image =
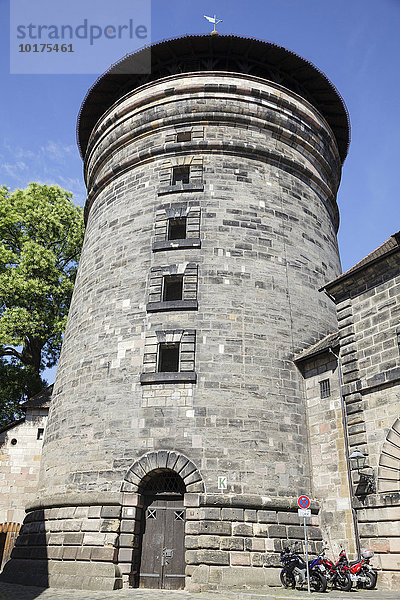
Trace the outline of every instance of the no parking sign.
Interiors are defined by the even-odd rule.
[[[301,495],[300,497],[299,495],[297,502],[300,509],[308,509],[310,506],[310,499],[305,495]]]

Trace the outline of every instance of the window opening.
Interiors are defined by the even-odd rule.
[[[192,137],[191,132],[181,132],[177,134],[177,142],[181,142],[190,141]]]
[[[163,283],[164,283],[163,290],[163,301],[169,301],[182,300],[183,294],[183,276],[165,276]]]
[[[172,185],[175,185],[180,183],[184,184],[188,184],[189,182],[190,170],[190,166],[176,166],[178,167],[173,167],[172,180]]]
[[[179,372],[179,343],[159,343],[159,355],[158,372]]]
[[[187,222],[186,216],[182,218],[173,218],[169,219],[168,228],[168,240],[182,239],[186,239],[186,220]]]
[[[37,433],[37,440],[42,440],[44,435],[44,429],[42,428],[38,428]]]
[[[320,382],[320,397],[321,399],[326,398],[330,396],[330,381],[331,380],[327,379]]]

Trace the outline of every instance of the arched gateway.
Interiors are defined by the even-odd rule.
[[[192,462],[180,453],[167,451],[160,451],[146,454],[133,464],[125,476],[122,488],[128,498],[134,496],[136,506],[129,507],[125,506],[121,524],[120,543],[120,562],[130,560],[129,584],[135,587],[174,589],[182,589],[185,583],[185,518],[184,495],[187,491],[204,491],[204,485],[200,473]],[[126,551],[125,545],[132,545],[132,552]],[[130,517],[137,516],[134,523]]]

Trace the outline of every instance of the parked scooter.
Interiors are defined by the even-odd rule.
[[[325,557],[325,552],[328,547],[324,547],[318,556],[321,557],[322,563],[325,568],[325,574],[328,584],[343,591],[349,591],[352,587],[352,583],[349,566],[339,559],[336,564]]]
[[[361,559],[355,561],[349,562],[346,555],[345,551],[342,549],[339,555],[339,561],[341,564],[349,567],[351,580],[355,584],[359,587],[364,587],[367,589],[374,589],[377,582],[377,571],[368,563],[374,554],[373,550],[363,550],[361,553]]]
[[[286,546],[280,554],[281,561],[284,566],[280,574],[281,583],[286,588],[295,588],[297,584],[301,586],[307,584],[307,575],[306,562],[300,557],[296,551],[296,543],[291,546],[291,550]],[[310,589],[317,592],[324,592],[327,587],[327,581],[324,574],[325,570],[320,555],[309,562]]]

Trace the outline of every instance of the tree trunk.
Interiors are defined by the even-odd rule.
[[[22,362],[27,366],[31,368],[32,376],[27,387],[27,394],[29,398],[41,391],[44,387],[43,382],[40,376],[41,356],[43,345],[42,341],[35,339],[30,339],[26,338],[21,355]]]

